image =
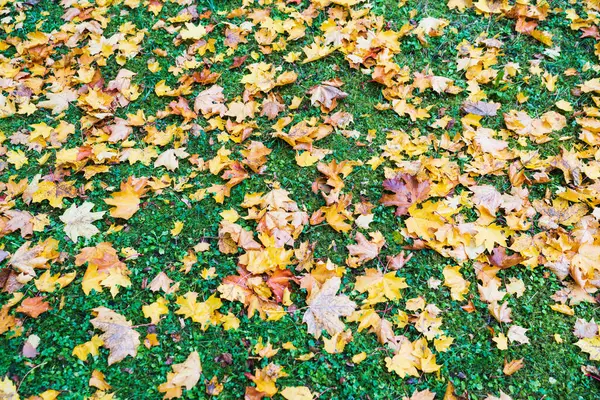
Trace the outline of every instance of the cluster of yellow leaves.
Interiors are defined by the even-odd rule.
[[[389,321],[376,306],[400,301],[407,282],[398,272],[408,260],[402,252],[383,265],[379,257],[387,242],[381,232],[370,229],[376,206],[366,199],[354,200],[344,180],[363,164],[360,160],[323,161],[333,151],[317,147],[318,142],[333,134],[353,139],[361,147],[361,133],[350,128],[355,116],[338,108],[349,96],[340,78],[323,81],[307,90],[305,104],[322,115],[298,121],[292,112],[302,106],[303,98],[284,99],[277,89],[295,83],[299,76],[290,68],[263,61],[254,53],[240,80],[245,90],[227,99],[218,74],[207,67],[235,54],[241,44],[254,42],[264,56],[278,52],[287,64],[315,62],[339,51],[350,65],[381,86],[383,99],[375,108],[413,122],[429,120],[430,134],[419,129],[387,131],[387,141],[366,164],[374,170],[382,167],[385,178],[381,204],[395,208],[396,215],[405,221],[399,235],[412,241],[414,249],[430,248],[452,261],[442,270],[443,281],[429,280],[428,288],[448,287],[452,300],[466,303],[464,311],[475,311],[469,292],[476,283],[479,296],[503,330],[491,337],[501,351],[511,343],[528,344],[527,329],[513,323],[507,296],[521,297],[526,287],[520,279],[503,280],[502,271],[516,266],[547,267],[565,284],[554,296],[553,311],[574,316],[574,305],[589,300],[600,286],[600,187],[600,164],[595,149],[600,143],[600,79],[583,81],[575,90],[590,95],[592,103],[579,110],[563,99],[555,103],[557,110],[533,114],[489,101],[487,88],[511,84],[518,78],[559,96],[559,76],[546,69],[550,64],[543,56],[524,65],[504,61],[503,42],[484,33],[457,45],[455,67],[466,79],[460,83],[426,68],[419,72],[394,62],[403,37],[413,34],[422,45],[450,30],[448,19],[409,14],[419,21],[394,28],[355,0],[315,0],[301,10],[278,1],[277,17],[271,7],[251,8],[249,2],[227,14],[225,24],[212,25],[211,13],[199,16],[195,8],[187,8],[152,27],[173,35],[173,43],[186,49],[167,70],[178,78],[175,87],[160,79],[151,90],[169,103],[154,115],[125,112],[148,89],[123,65],[141,52],[150,32],[127,22],[105,37],[108,7],[63,2],[65,24],[49,34],[38,30],[22,37],[9,34],[22,24],[7,16],[0,50],[14,49],[13,61],[1,56],[0,117],[30,116],[23,131],[0,135],[0,167],[49,166],[53,172],[16,181],[12,176],[1,182],[0,237],[15,234],[27,240],[10,257],[0,272],[0,289],[14,295],[0,310],[0,333],[22,334],[22,321],[15,313],[37,318],[54,307],[40,295],[25,298],[19,291],[31,280],[39,292],[50,294],[76,280],[77,272],[62,269],[65,258],[57,240],[50,237],[33,245],[29,240],[58,219],[66,236],[74,243],[99,235],[106,211],[86,198],[94,189],[103,188],[109,215],[123,225],[146,205],[141,200],[166,191],[181,194],[186,204],[203,201],[209,193],[220,205],[242,181],[267,173],[271,149],[259,140],[266,135],[284,141],[296,154],[296,164],[320,173],[310,189],[326,203],[310,215],[273,181],[267,193],[245,193],[242,217],[235,208],[221,212],[217,247],[222,254],[237,255],[238,274],[223,278],[215,293],[198,302],[199,293],[189,292],[176,297],[177,314],[200,325],[202,331],[219,324],[226,330],[239,328],[237,315],[219,312],[225,301],[242,302],[249,316],[276,322],[294,305],[291,292],[306,293],[303,321],[317,340],[325,330],[324,347],[328,353],[342,353],[353,335],[344,322],[357,322],[359,332],[368,329],[395,354],[385,359],[387,368],[402,377],[437,372],[440,368],[429,345],[444,353],[454,341],[442,329],[442,311],[420,297],[410,299]],[[515,20],[515,31],[552,47],[552,34],[541,27],[552,11],[547,2],[448,0],[448,8]],[[102,345],[110,350],[108,365],[137,354],[140,335],[124,316],[102,306],[95,309],[91,324],[103,334],[75,347],[72,354],[82,360],[97,356]],[[111,243],[104,241],[80,250],[74,265],[88,264],[80,285],[86,295],[108,288],[112,296],[131,286],[130,271]],[[305,228],[324,223],[342,234],[358,229],[343,266],[314,256],[314,243],[298,241]],[[158,391],[173,399],[197,385],[201,372],[199,353],[193,351],[183,363],[175,365]],[[149,291],[165,293],[140,311],[155,326],[169,313],[170,297],[180,286],[161,271],[148,285]],[[287,375],[279,365],[271,364],[246,376],[256,384],[245,391],[249,399],[277,394],[276,380]],[[126,177],[116,189],[99,179],[119,163],[148,165],[161,172],[154,176]],[[576,321],[576,344],[594,360],[600,360],[598,326],[594,321]],[[565,127],[577,125],[581,143],[554,156],[530,149],[553,140]],[[586,17],[573,8],[564,11],[573,29],[599,40],[595,6],[586,3]],[[424,92],[441,98],[466,93],[460,120],[424,100]],[[210,160],[188,152],[190,140],[203,132],[221,146]],[[548,183],[556,171],[566,185],[531,202],[532,185]],[[112,398],[101,371],[94,371],[89,385],[98,389],[93,398]],[[280,393],[286,399],[313,399],[308,387],[286,387]],[[190,273],[204,248],[199,244],[183,258],[181,272]],[[317,32],[300,51],[284,53],[289,43],[305,37],[308,28]],[[507,175],[511,188],[502,192],[480,179]],[[414,341],[393,332],[411,324],[423,336]],[[254,352],[269,359],[278,353],[261,339]],[[0,396],[18,396],[12,381],[0,380]],[[505,363],[503,372],[510,376],[525,365],[522,359]],[[113,54],[118,68],[112,80],[105,79],[107,61]],[[502,108],[503,127],[496,130],[485,126]],[[56,121],[33,123],[41,109],[50,110]],[[62,119],[71,107],[82,113],[77,125]],[[159,0],[142,4],[156,16],[164,6]],[[62,47],[75,50],[59,62],[50,56]],[[360,308],[343,290],[351,286],[362,298]],[[272,120],[271,131],[261,133],[256,118]],[[182,235],[185,223],[174,220],[172,237]],[[120,249],[125,261],[139,257],[134,249]],[[433,399],[431,391],[415,392],[410,399]],[[162,64],[155,59],[148,61],[148,71],[158,73]],[[143,342],[148,347],[159,344],[156,334],[149,334]],[[561,54],[556,46],[543,52],[550,60]],[[215,277],[215,270],[205,268],[199,275],[205,280]],[[202,184],[209,173],[220,181],[207,187]],[[117,233],[126,227],[112,224],[103,234]],[[466,223],[465,210],[475,210],[477,219]],[[249,55],[234,58],[234,69],[243,65]],[[184,177],[174,174],[184,162],[189,171]],[[143,6],[139,0],[126,0],[125,8]],[[477,283],[464,278],[471,264]],[[527,103],[527,96],[519,92],[514,103]],[[210,395],[221,391],[215,376]],[[217,36],[227,50],[217,54]],[[367,354],[359,352],[352,361],[359,364]],[[561,72],[566,77],[576,76],[578,71],[571,69]],[[154,49],[155,57],[165,58],[165,49]],[[36,214],[31,204],[51,209]],[[78,146],[72,145],[76,132],[82,134]],[[377,131],[369,132],[365,140],[371,143]],[[241,217],[252,231],[237,222]]]

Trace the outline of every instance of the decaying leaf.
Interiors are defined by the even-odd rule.
[[[303,317],[303,322],[307,324],[308,332],[317,338],[321,336],[323,330],[326,330],[331,336],[344,330],[344,324],[339,317],[350,315],[356,307],[356,303],[352,302],[346,295],[337,295],[341,282],[340,278],[334,277],[326,281],[321,288],[312,290],[310,297],[307,300],[308,308]]]
[[[123,316],[105,307],[98,307],[93,310],[95,318],[90,321],[95,328],[104,332],[100,337],[103,342],[103,346],[110,350],[108,358],[108,366],[121,361],[126,357],[130,356],[135,358],[137,354],[137,349],[140,344],[139,338],[140,334],[132,328],[132,324]]]
[[[101,219],[105,212],[91,212],[91,210],[94,206],[94,204],[90,202],[84,202],[81,206],[77,207],[74,202],[69,209],[67,209],[60,219],[65,224],[64,229],[68,237],[75,243],[80,236],[88,239],[99,232],[98,228],[91,223],[100,219]]]

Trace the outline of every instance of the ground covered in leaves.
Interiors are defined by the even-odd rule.
[[[313,399],[592,399],[600,397],[600,339],[597,322],[600,280],[600,22],[598,1],[466,0],[102,0],[3,0],[0,9],[0,399],[61,399],[258,398]]]

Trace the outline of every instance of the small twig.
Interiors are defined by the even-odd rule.
[[[134,329],[137,328],[151,326],[156,324],[150,323],[145,323],[147,324],[134,325],[130,328]]]
[[[46,361],[30,369],[24,376],[17,387],[17,393],[19,390],[21,385],[25,380],[28,375],[33,371],[38,368],[47,364],[47,361]]]

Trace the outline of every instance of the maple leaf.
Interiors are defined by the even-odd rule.
[[[63,198],[73,198],[77,196],[77,191],[73,185],[74,181],[66,182],[56,182],[45,180],[38,184],[37,189],[32,195],[32,199],[35,203],[47,200],[52,207],[57,208],[63,208]]]
[[[463,105],[463,110],[468,113],[481,116],[496,116],[501,104],[490,102],[492,103],[482,101],[474,102],[467,101]]]
[[[348,316],[353,312],[357,304],[344,295],[336,295],[341,285],[341,279],[337,277],[332,277],[325,282],[319,289],[313,290],[307,300],[308,308],[303,317],[303,322],[307,324],[308,332],[317,338],[321,336],[322,330],[326,330],[331,336],[344,330],[344,324],[340,319],[341,316]]]
[[[73,203],[59,219],[65,224],[64,229],[68,237],[75,243],[80,236],[88,239],[100,231],[98,228],[91,223],[100,219],[101,219],[105,212],[91,212],[91,210],[94,206],[94,204],[86,201],[82,205],[78,207]]]
[[[148,287],[151,291],[156,292],[162,290],[166,294],[175,293],[178,289],[179,283],[172,285],[174,281],[169,278],[165,273],[161,271],[155,277],[150,283]]]
[[[346,246],[349,252],[350,256],[347,260],[348,267],[356,267],[366,262],[375,258],[379,255],[380,250],[385,243],[385,239],[382,237],[381,233],[377,232],[375,234],[371,234],[373,241],[367,240],[363,234],[357,231],[355,238],[358,244],[354,245],[348,245]]]
[[[22,301],[21,305],[16,309],[17,312],[21,312],[33,318],[36,318],[43,313],[51,309],[51,308],[48,302],[45,302],[43,297],[34,297],[32,298],[28,298]]]
[[[262,106],[261,116],[266,116],[270,120],[275,119],[279,113],[285,110],[285,106],[282,102],[281,96],[274,93],[269,93],[268,97],[263,101]]]
[[[490,215],[494,216],[502,203],[501,195],[494,186],[488,185],[482,185],[478,186],[472,186],[468,188],[474,193],[473,199],[473,203],[481,209],[487,211]]]
[[[61,275],[60,273],[54,274],[56,275],[51,275],[50,270],[47,270],[34,282],[37,289],[42,292],[53,293],[57,288],[63,288],[67,286],[74,280],[76,276],[76,272],[73,272]]]
[[[17,392],[17,388],[13,382],[6,376],[0,379],[0,398],[8,400],[19,400],[20,398]]]
[[[578,203],[571,205],[565,200],[561,199],[553,199],[551,206],[542,200],[534,200],[532,204],[536,211],[542,214],[538,222],[539,226],[546,229],[557,229],[559,224],[565,226],[572,225],[588,213],[588,206],[582,203]]]
[[[82,361],[86,361],[90,354],[93,358],[99,354],[99,348],[104,345],[104,341],[97,335],[94,335],[91,340],[82,344],[78,345],[73,348],[72,355],[78,357]]]
[[[140,199],[146,192],[147,179],[143,178],[137,179],[133,177],[129,177],[127,181],[121,183],[120,191],[112,193],[111,198],[103,200],[108,204],[114,206],[110,211],[110,216],[117,218],[130,219],[139,209]]]
[[[491,264],[504,269],[509,268],[518,264],[526,259],[520,255],[516,253],[512,255],[508,256],[506,253],[506,247],[497,247],[493,249],[493,250],[491,255],[488,255],[488,259]]]
[[[92,310],[96,317],[90,321],[95,328],[104,332],[100,337],[104,343],[103,345],[110,351],[108,358],[108,366],[121,361],[128,356],[136,357],[137,353],[137,349],[140,344],[140,334],[132,328],[132,324],[124,316],[104,307],[99,307]]]
[[[88,384],[90,387],[94,387],[98,389],[106,391],[107,390],[109,390],[113,387],[106,382],[104,374],[100,371],[96,370],[94,370]]]
[[[29,235],[33,234],[33,223],[32,221],[33,217],[30,213],[25,211],[12,210],[8,210],[3,213],[11,219],[5,224],[4,229],[5,231],[12,232],[20,230],[21,236],[24,238]]]
[[[142,307],[142,311],[145,318],[151,318],[151,323],[156,325],[160,322],[161,316],[169,313],[168,304],[168,300],[160,296],[155,302],[148,305]]]
[[[254,397],[255,398],[259,399],[265,396],[272,397],[279,391],[275,384],[278,378],[287,376],[288,374],[284,372],[282,366],[271,363],[261,369],[256,368],[255,374],[245,373],[245,376],[256,384],[256,388],[248,387],[246,389],[246,398],[248,398],[248,392],[253,393]]]
[[[576,337],[580,339],[587,338],[592,338],[598,334],[599,328],[598,324],[595,323],[593,319],[589,322],[585,321],[584,319],[578,318],[575,324],[573,329],[573,333]]]
[[[196,386],[200,378],[202,371],[199,355],[197,351],[193,351],[183,363],[175,364],[172,366],[173,372],[170,372],[167,376],[167,381],[158,387],[159,392],[165,393],[163,398],[166,399],[178,398],[182,396],[182,388],[184,387],[188,390],[190,390]]]
[[[595,337],[583,338],[574,344],[579,347],[582,351],[589,354],[590,360],[596,361],[600,361],[600,336],[593,336]]]
[[[417,367],[419,364],[419,359],[413,354],[414,350],[414,346],[408,339],[404,338],[401,343],[396,353],[392,358],[388,357],[385,358],[386,368],[391,372],[395,372],[401,379],[408,375],[411,376],[418,377],[419,375]]]
[[[286,400],[312,400],[316,397],[311,393],[310,389],[305,386],[297,386],[295,387],[286,387],[281,390],[280,393]]]
[[[520,360],[513,360],[509,362],[504,361],[504,364],[503,373],[508,376],[512,375],[524,367],[524,363],[523,359],[518,359]]]
[[[185,22],[185,28],[180,31],[181,38],[185,40],[190,39],[199,40],[207,34],[207,30],[204,26],[200,24],[197,26],[190,22]]]
[[[526,332],[529,330],[517,325],[512,325],[509,329],[507,334],[507,338],[512,342],[517,342],[523,344],[528,344],[530,343],[528,337],[527,339]]]
[[[251,141],[247,148],[239,152],[246,158],[242,162],[247,165],[256,173],[260,174],[264,172],[265,168],[264,164],[267,162],[267,156],[273,151],[267,147],[261,142]]]
[[[339,89],[341,82],[337,82],[327,81],[313,87],[308,90],[307,94],[311,94],[311,105],[320,105],[323,112],[328,112],[334,109],[337,105],[337,100],[342,99],[347,97],[349,94]]]
[[[408,287],[404,278],[397,277],[395,270],[384,274],[380,271],[376,269],[366,269],[366,275],[357,277],[355,287],[355,289],[361,293],[368,291],[369,294],[367,299],[365,300],[365,304],[374,304],[386,301],[386,299],[394,301],[402,297],[400,290]]]
[[[39,245],[30,248],[31,242],[24,242],[11,257],[8,262],[8,265],[16,269],[21,274],[17,277],[17,281],[21,283],[26,283],[36,276],[34,269],[43,267],[48,260],[43,256],[41,254],[43,250],[43,246]]]
[[[198,293],[194,292],[188,292],[183,296],[179,296],[175,302],[181,307],[176,312],[176,314],[182,314],[186,318],[191,318],[193,321],[201,324],[201,329],[206,330],[211,325],[216,325],[218,322],[216,312],[222,305],[221,300],[214,294],[208,298],[205,302],[197,302],[197,297]]]
[[[284,269],[286,270],[277,270],[267,279],[266,283],[273,292],[276,301],[279,303],[283,302],[285,291],[287,290],[289,296],[290,282],[292,280],[297,281],[290,270]]]
[[[186,159],[189,155],[185,150],[185,148],[178,148],[176,149],[171,149],[167,150],[160,154],[158,158],[155,160],[154,167],[157,168],[160,166],[164,166],[167,170],[172,171],[176,170],[179,166],[179,159]]]
[[[46,93],[47,100],[38,102],[39,107],[51,109],[53,114],[59,114],[66,110],[71,102],[77,100],[77,91],[66,88],[62,91],[57,93]]]
[[[499,322],[503,322],[508,323],[512,322],[511,315],[512,310],[508,307],[508,303],[506,302],[500,305],[498,302],[493,302],[488,305],[488,309],[491,315]]]
[[[411,396],[408,400],[434,400],[436,395],[436,394],[427,389],[420,391],[416,389],[415,389]],[[446,399],[444,400],[448,400],[450,399]]]
[[[387,206],[396,206],[396,216],[407,215],[409,207],[426,199],[430,190],[430,185],[429,181],[419,182],[416,177],[408,174],[402,173],[391,179],[388,179],[383,182],[384,189],[395,193],[393,194],[384,194],[380,200],[381,203]]]
[[[464,295],[467,294],[470,286],[470,282],[466,281],[460,272],[460,266],[452,267],[448,266],[443,269],[444,281],[444,286],[451,288],[451,296],[453,300],[460,301],[464,301]]]

